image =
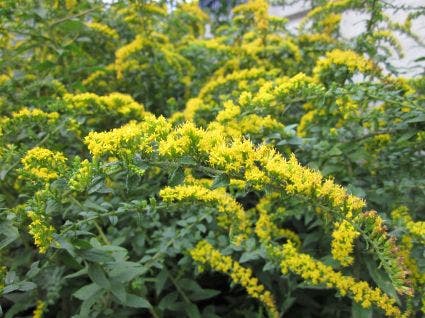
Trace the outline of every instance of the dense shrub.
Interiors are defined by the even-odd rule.
[[[0,190],[0,305],[6,317],[72,317],[281,317],[420,317],[425,311],[425,222],[421,220],[425,206],[425,78],[402,78],[388,59],[393,52],[402,53],[396,36],[402,34],[422,44],[411,30],[412,21],[422,16],[425,8],[415,8],[403,24],[394,22],[385,14],[388,4],[382,1],[310,1],[314,7],[302,22],[297,32],[289,31],[285,19],[269,16],[267,3],[262,0],[251,0],[235,7],[230,18],[210,17],[193,2],[174,5],[140,1],[117,1],[64,1],[5,1],[0,4]],[[339,30],[341,15],[348,10],[361,11],[369,16],[364,33],[353,39],[342,39]]]

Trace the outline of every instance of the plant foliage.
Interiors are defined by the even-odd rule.
[[[421,40],[410,30],[413,22],[424,15],[424,7],[411,8],[405,22],[395,22],[386,14],[389,4],[383,1],[334,0],[309,2],[312,7],[297,31],[290,31],[286,19],[270,16],[268,4],[263,0],[250,0],[234,7],[229,18],[210,17],[195,3],[164,3],[144,1],[119,1],[108,4],[95,0],[1,1],[0,13],[0,308],[5,317],[230,317],[418,317],[425,312],[425,222],[421,220],[425,206],[425,77],[403,78],[388,59],[394,54],[402,54],[398,35],[409,36],[421,47]],[[363,34],[351,39],[343,39],[338,26],[345,11],[360,11],[368,16]]]

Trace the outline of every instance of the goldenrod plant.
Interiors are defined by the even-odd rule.
[[[69,0],[7,1],[0,2],[0,312],[6,317],[209,317],[419,317],[425,314],[425,220],[425,94],[424,74],[406,75],[389,60],[402,54],[400,36],[408,36],[422,49],[422,39],[411,30],[425,11],[423,7],[402,5],[388,1],[318,0],[305,1],[310,9],[295,31],[285,18],[271,16],[268,1],[250,0],[226,5],[215,2],[204,11],[198,2]],[[341,25],[347,11],[364,13],[367,19],[363,33],[349,40],[341,36]],[[405,12],[405,21],[393,21],[387,10]],[[295,1],[276,1],[285,6]]]

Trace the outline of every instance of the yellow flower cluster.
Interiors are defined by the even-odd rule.
[[[0,74],[0,85],[1,85],[7,82],[10,78],[11,77],[5,74]]]
[[[308,135],[308,129],[311,125],[315,119],[315,118],[320,112],[317,110],[311,110],[307,112],[301,117],[300,122],[297,128],[297,132],[298,136],[303,137],[307,137]]]
[[[192,19],[192,24],[196,32],[195,31],[192,35],[196,36],[199,35],[203,35],[205,31],[204,29],[204,25],[209,21],[209,17],[200,7],[197,2],[193,2],[189,3],[183,3],[179,4],[177,11],[177,13],[182,13],[185,15],[190,15],[191,21]],[[215,39],[211,39],[212,41]]]
[[[363,73],[370,73],[375,72],[376,68],[373,62],[353,51],[345,50],[335,49],[331,51],[326,53],[326,57],[319,60],[313,70],[314,78],[320,79],[322,74],[328,70],[334,65],[346,67],[350,73],[354,73],[357,71]]]
[[[107,154],[127,159],[138,151],[144,152],[146,154],[152,153],[154,149],[153,147],[157,140],[164,138],[171,131],[171,124],[162,117],[157,118],[154,116],[147,113],[144,121],[139,123],[131,122],[119,128],[114,129],[108,132],[90,132],[88,136],[86,136],[84,141],[93,157],[100,157]]]
[[[44,301],[39,300],[38,299],[36,308],[33,313],[33,318],[41,318],[43,317],[43,313],[45,309],[46,305]]]
[[[7,270],[8,269],[4,266],[1,266],[0,264],[0,294],[1,294],[4,288],[4,282]]]
[[[360,212],[365,205],[363,200],[347,193],[345,189],[335,183],[330,179],[324,181],[320,173],[301,166],[296,159],[295,156],[291,156],[289,160],[284,159],[273,151],[268,150],[269,154],[260,161],[264,162],[266,171],[286,185],[285,189],[288,193],[295,194],[302,194],[308,197],[322,198],[328,200],[334,208],[343,212],[349,217]],[[332,219],[331,214],[326,216]]]
[[[399,222],[401,222],[408,232],[408,233],[422,242],[425,243],[425,221],[420,221],[414,222],[408,211],[408,208],[404,206],[401,206],[396,209],[392,211],[391,215],[394,221]]]
[[[318,23],[321,28],[322,28],[324,33],[326,34],[330,34],[338,30],[341,19],[341,14],[330,14],[328,15],[327,15]]]
[[[310,77],[303,73],[299,73],[294,76],[290,78],[287,78],[284,83],[275,88],[275,93],[276,95],[285,97],[287,95],[298,93],[300,89],[304,87],[308,87],[312,86],[317,87],[320,89],[323,89],[314,78]]]
[[[315,33],[311,34],[303,34],[299,36],[299,40],[302,42],[317,43],[323,43],[330,44],[328,43],[333,43],[336,41],[332,37],[327,34],[319,33]]]
[[[38,123],[41,125],[46,124],[50,125],[56,123],[60,115],[56,112],[52,112],[48,113],[41,110],[37,108],[32,109],[25,107],[17,111],[12,113],[12,117],[6,117],[0,118],[0,136],[2,135],[10,128],[16,129],[16,125],[28,125],[29,122],[34,123]]]
[[[265,56],[273,57],[276,59],[275,64],[276,66],[280,63],[285,63],[290,61],[284,59],[289,55],[292,58],[298,63],[301,59],[301,51],[299,47],[292,41],[279,35],[273,34],[269,34],[261,38],[255,37],[252,40],[249,33],[245,38],[246,42],[242,44],[241,49],[243,53],[255,59],[260,58],[260,59]],[[265,63],[258,62],[259,66],[260,65]]]
[[[268,71],[264,68],[252,68],[250,69],[245,69],[236,71],[227,75],[221,75],[215,78],[213,78],[203,86],[199,93],[199,98],[204,99],[209,95],[212,95],[214,91],[218,88],[222,86],[228,86],[232,82],[239,82],[251,80],[255,80],[265,76],[268,73],[272,74],[278,71]]]
[[[46,252],[53,240],[53,233],[55,233],[55,229],[51,225],[47,224],[47,221],[44,215],[42,215],[33,211],[28,211],[27,215],[31,219],[31,223],[29,225],[29,232],[32,236],[35,244],[38,248],[41,254],[47,253]]]
[[[137,35],[133,41],[117,50],[115,54],[116,59],[115,60],[115,67],[117,74],[117,79],[119,80],[123,79],[123,74],[127,67],[126,59],[131,55],[136,52],[141,50],[145,44],[146,41],[139,35]]]
[[[416,260],[415,260],[411,254],[413,247],[413,242],[412,238],[408,235],[403,235],[401,239],[400,249],[400,253],[401,253],[407,267],[411,274],[411,277],[415,286],[417,287],[419,286],[425,288],[425,273],[421,271]]]
[[[198,145],[204,133],[201,129],[198,129],[192,122],[187,122],[177,128],[169,134],[165,140],[159,142],[158,150],[160,155],[166,157],[172,158],[177,156],[190,155],[190,154],[194,155],[198,150]]]
[[[268,23],[269,21],[268,16],[268,5],[267,1],[263,0],[250,0],[245,3],[241,4],[237,6],[232,10],[235,15],[240,15],[249,17],[249,16],[253,15],[255,25],[259,30],[265,32],[268,28]]]
[[[80,167],[76,173],[72,175],[72,176],[69,180],[69,185],[72,190],[79,192],[85,191],[91,180],[92,171],[92,167],[90,163],[87,159],[86,159],[80,163]]]
[[[163,200],[167,202],[193,200],[194,201],[200,201],[217,208],[218,212],[224,215],[218,217],[219,223],[222,226],[232,228],[230,229],[239,234],[243,233],[235,238],[237,242],[245,238],[244,236],[249,233],[249,222],[245,213],[241,205],[230,195],[222,188],[211,190],[201,185],[181,185],[183,186],[167,187],[162,189],[159,194]]]
[[[374,305],[384,311],[387,316],[392,317],[402,317],[400,309],[395,304],[395,300],[383,292],[378,288],[372,288],[366,281],[356,281],[352,276],[345,276],[341,273],[333,270],[332,267],[326,265],[314,259],[309,255],[298,252],[293,243],[289,242],[283,246],[281,253],[282,260],[280,265],[283,274],[287,274],[290,271],[300,276],[305,280],[314,285],[323,285],[329,288],[336,288],[342,296],[346,295],[350,297],[364,308],[368,308]]]
[[[59,118],[59,114],[56,112],[47,113],[41,110],[36,108],[34,109],[30,109],[26,107],[12,113],[12,118],[18,119],[19,118],[47,118],[49,122],[50,121],[55,121]]]
[[[87,21],[86,26],[106,36],[114,39],[118,39],[119,37],[117,31],[105,24],[96,22],[88,22]]]
[[[252,269],[244,267],[230,257],[223,255],[210,244],[205,241],[200,241],[195,248],[190,251],[192,257],[198,264],[210,266],[212,269],[229,275],[234,283],[242,285],[250,296],[260,301],[264,305],[268,312],[270,317],[278,318],[280,316],[271,292],[266,289],[253,274]]]
[[[223,132],[234,138],[240,138],[247,134],[256,134],[266,130],[283,131],[284,125],[270,115],[263,117],[253,114],[245,114],[240,117],[241,111],[240,106],[235,105],[232,101],[224,102],[224,109],[219,112],[215,120],[223,125]]]
[[[85,113],[89,114],[110,113],[115,113],[119,115],[129,116],[134,119],[142,119],[145,113],[142,105],[138,103],[129,95],[128,95],[115,92],[105,96],[100,96],[93,93],[69,94],[65,94],[63,98],[68,109],[78,111],[78,114]]]
[[[300,24],[300,29],[304,29],[304,28],[308,21],[322,17],[322,19],[326,20],[326,16],[329,15],[335,15],[334,11],[335,12],[341,12],[352,4],[354,4],[354,0],[332,0],[334,1],[329,1],[327,2],[323,5],[318,6],[308,12],[308,13],[303,19]]]
[[[28,151],[25,156],[21,160],[23,167],[24,171],[36,178],[45,181],[49,181],[58,178],[60,174],[62,174],[66,168],[66,157],[60,152],[55,152],[45,148],[37,147]]]
[[[297,247],[301,247],[301,241],[298,235],[294,232],[288,229],[279,228],[272,220],[269,214],[261,212],[260,213],[259,217],[256,223],[255,232],[264,245],[271,244],[272,240],[281,238],[285,238],[293,242]]]
[[[91,153],[97,158],[107,153],[114,156],[121,156],[130,155],[138,151],[150,153],[154,150],[152,143],[157,142],[160,156],[173,160],[187,156],[191,157],[202,164],[208,164],[213,168],[222,170],[230,176],[243,179],[254,185],[258,189],[262,189],[272,184],[283,188],[287,193],[302,195],[314,199],[321,199],[344,216],[351,217],[360,212],[365,205],[363,200],[349,194],[332,180],[324,180],[320,173],[304,167],[300,165],[293,155],[288,160],[284,158],[272,148],[266,145],[255,147],[250,141],[237,139],[232,141],[224,137],[222,131],[216,126],[204,130],[197,128],[191,123],[187,123],[172,131],[168,121],[163,118],[156,118],[152,115],[141,123],[131,123],[109,132],[96,133],[92,132],[86,137],[85,141]],[[328,213],[321,215],[334,221],[334,215]]]
[[[106,72],[102,70],[97,70],[89,75],[85,80],[82,81],[83,85],[87,86],[91,84],[96,82],[98,85],[99,83],[97,80],[106,74]],[[106,86],[106,81],[105,84]]]
[[[342,266],[348,266],[352,264],[354,259],[351,255],[353,251],[354,243],[355,240],[360,234],[348,220],[342,220],[344,221],[338,222],[334,225],[334,230],[332,234],[332,247],[331,251],[334,259],[339,261]]]

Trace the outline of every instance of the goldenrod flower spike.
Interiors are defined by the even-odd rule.
[[[53,233],[55,233],[55,229],[47,223],[45,216],[30,210],[27,214],[31,221],[29,225],[29,232],[32,236],[35,244],[38,248],[40,253],[43,254],[47,251],[53,241]]]
[[[344,220],[340,222],[337,222],[334,226],[335,229],[332,234],[332,247],[331,251],[334,259],[339,261],[342,266],[348,266],[352,264],[354,259],[351,255],[353,251],[355,239],[360,236],[360,234],[348,220]]]
[[[237,234],[236,241],[239,242],[245,238],[250,233],[249,222],[241,205],[230,195],[222,188],[211,190],[201,185],[181,185],[183,186],[167,187],[161,190],[159,194],[163,200],[167,202],[193,200],[194,201],[200,201],[215,207],[217,207],[219,213],[224,214],[218,217],[219,224],[224,227],[232,229]]]
[[[43,316],[44,311],[46,306],[45,302],[38,300],[37,303],[36,308],[33,313],[33,318],[42,318]]]
[[[40,147],[36,147],[28,151],[25,156],[21,160],[23,166],[23,170],[32,176],[39,180],[48,181],[56,179],[62,174],[63,174],[66,167],[66,158],[63,153],[59,152],[55,152],[45,148]]]
[[[102,34],[115,40],[117,40],[119,37],[117,31],[105,24],[97,22],[88,22],[87,21],[86,26]]]
[[[208,266],[215,270],[229,275],[234,283],[242,285],[250,296],[259,300],[264,305],[268,312],[270,317],[277,318],[280,316],[276,307],[272,294],[254,277],[251,269],[244,267],[230,257],[223,255],[209,243],[205,241],[200,241],[195,248],[190,251],[192,258],[201,265],[201,270],[204,266]]]
[[[288,242],[283,247],[280,253],[281,259],[281,269],[283,274],[287,274],[288,272],[292,272],[298,275],[311,284],[316,285],[323,285],[329,288],[335,288],[343,296],[348,296],[364,308],[368,308],[373,305],[381,309],[389,317],[403,317],[402,313],[395,303],[395,299],[390,297],[378,288],[372,288],[367,282],[361,281],[356,281],[352,276],[345,276],[341,273],[333,270],[332,267],[326,265],[306,254],[300,253],[297,251],[292,242]]]
[[[414,237],[420,241],[420,242],[425,243],[425,223],[424,221],[420,221],[414,222],[408,211],[408,208],[404,206],[401,206],[396,209],[392,211],[391,215],[393,219],[394,220],[401,223],[407,230],[412,237]]]

